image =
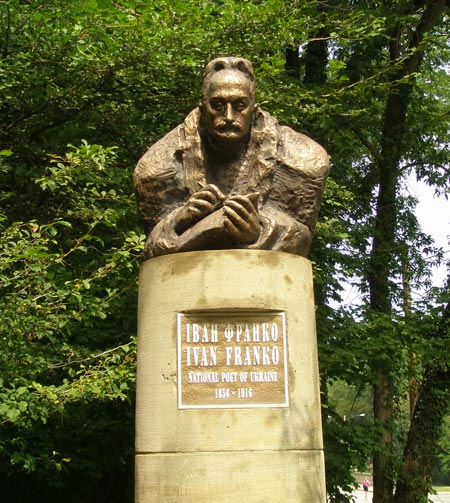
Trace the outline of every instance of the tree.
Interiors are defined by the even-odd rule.
[[[130,205],[129,190],[123,191],[123,177],[115,162],[114,150],[85,144],[63,157],[55,157],[46,174],[36,182],[47,194],[48,221],[9,222],[4,214],[1,223],[3,237],[0,245],[1,261],[0,268],[2,325],[0,329],[1,353],[1,433],[0,466],[4,476],[4,495],[15,501],[26,501],[37,493],[48,501],[55,501],[64,494],[67,501],[91,498],[90,493],[98,490],[103,496],[95,501],[112,500],[111,490],[131,502],[120,486],[102,481],[113,473],[129,472],[133,441],[133,416],[131,406],[134,387],[134,361],[135,345],[134,322],[137,259],[143,244],[142,236],[131,230],[124,232],[119,229]],[[76,436],[85,437],[100,433],[103,438],[98,444],[80,443]],[[105,178],[104,170],[118,171],[112,179]],[[30,473],[27,484],[18,484],[24,473]],[[109,431],[116,441],[108,446],[105,442]],[[132,484],[121,485],[131,491]],[[73,500],[66,492],[73,490]]]
[[[449,335],[450,302],[445,307],[436,309],[436,314],[439,313],[438,318],[431,320],[428,337],[437,345],[434,360],[424,362],[423,380],[419,388],[416,404],[403,454],[402,467],[396,489],[394,501],[400,503],[416,503],[428,501],[428,495],[431,484],[431,477],[439,439],[442,431],[450,400],[450,369],[447,359],[441,357],[448,345]],[[448,297],[448,293],[444,298]]]
[[[379,186],[376,211],[376,221],[369,274],[370,294],[371,307],[373,311],[388,314],[392,312],[391,295],[389,285],[389,266],[392,262],[395,239],[396,215],[396,201],[401,164],[404,132],[407,111],[413,88],[413,77],[419,70],[423,55],[422,45],[426,34],[432,31],[437,24],[441,21],[445,5],[444,1],[431,1],[413,5],[411,10],[402,11],[403,15],[415,16],[407,23],[398,21],[388,30],[389,42],[389,60],[394,70],[393,84],[388,93],[384,115],[380,152],[378,160]],[[387,448],[393,441],[388,427],[392,417],[394,391],[392,370],[380,361],[377,365],[377,381],[374,388],[374,416],[385,428],[380,439],[380,445]],[[393,484],[392,469],[386,453],[380,452],[374,456],[374,503],[388,502],[392,499]],[[419,7],[422,11],[417,15]]]

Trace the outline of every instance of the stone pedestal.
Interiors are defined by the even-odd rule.
[[[136,434],[136,503],[245,503],[322,503],[326,501],[322,444],[315,322],[311,268],[308,259],[284,253],[249,250],[226,250],[182,253],[158,257],[147,261],[141,265],[139,299]]]

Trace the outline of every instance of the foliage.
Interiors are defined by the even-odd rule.
[[[450,424],[450,417],[448,414],[443,425],[443,431],[440,440],[434,474],[434,479],[435,483],[444,485],[448,485],[450,482],[450,430],[449,432]]]
[[[84,142],[80,147],[71,149],[64,157],[53,155],[43,177],[35,180],[45,199],[47,221],[9,221],[3,214],[0,271],[2,324],[0,328],[1,362],[0,420],[1,425],[0,469],[12,485],[4,484],[5,493],[17,502],[41,493],[47,501],[54,501],[77,483],[84,487],[82,496],[79,489],[72,494],[87,500],[103,479],[107,479],[113,471],[129,473],[131,464],[133,415],[130,406],[133,402],[134,385],[136,284],[137,258],[142,248],[143,238],[133,230],[121,231],[129,221],[129,211],[132,206],[129,185],[123,183],[130,175],[118,166],[114,149],[107,149]],[[28,473],[23,495],[17,489],[17,482]],[[88,440],[99,433],[104,438],[97,444]],[[115,444],[101,446],[110,436],[117,439]],[[102,493],[108,494],[104,480]],[[124,491],[114,488],[124,498]]]

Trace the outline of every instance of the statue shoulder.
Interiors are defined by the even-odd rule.
[[[138,162],[134,172],[134,180],[142,178],[155,178],[168,176],[172,173],[175,174],[176,169],[174,163],[176,157],[176,153],[180,147],[180,136],[183,125],[179,125],[151,146]]]
[[[279,126],[279,132],[278,153],[281,163],[295,170],[301,171],[305,175],[309,177],[316,178],[327,177],[329,170],[329,157],[325,149],[316,142],[307,136],[297,132],[286,126]]]
[[[135,182],[142,178],[145,179],[163,179],[175,176],[180,167],[181,153],[199,141],[198,129],[200,117],[200,113],[198,107],[188,114],[183,123],[178,126],[163,137],[150,147],[137,163],[134,174]]]

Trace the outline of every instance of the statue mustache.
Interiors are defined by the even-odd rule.
[[[238,132],[241,130],[241,126],[237,123],[233,121],[234,122],[221,122],[217,124],[216,123],[215,129],[219,131],[234,131]]]

